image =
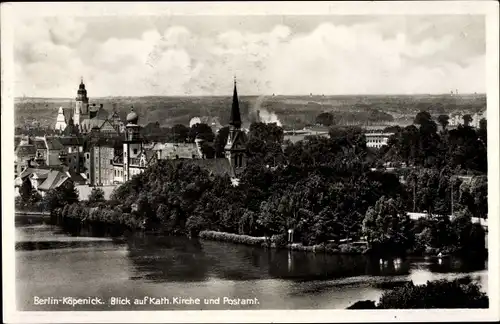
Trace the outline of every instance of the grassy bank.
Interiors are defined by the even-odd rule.
[[[252,236],[229,233],[213,231],[201,231],[198,237],[203,240],[217,241],[238,244],[242,244],[252,246],[258,246],[267,248],[288,249],[296,251],[300,251],[316,253],[339,254],[362,254],[366,253],[367,249],[366,247],[356,246],[349,244],[340,244],[332,243],[309,246],[305,246],[299,243],[287,244],[285,236],[257,237],[252,237]]]

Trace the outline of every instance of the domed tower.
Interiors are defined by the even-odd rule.
[[[138,125],[138,121],[139,117],[132,107],[130,114],[129,112],[126,118],[127,122],[125,133],[125,139],[123,143],[123,167],[124,181],[126,182],[131,178],[129,170],[131,161],[138,158],[142,150],[143,141],[140,132],[140,126]]]
[[[246,135],[241,128],[242,123],[241,118],[239,107],[239,101],[237,92],[236,79],[234,81],[233,99],[231,111],[230,122],[230,129],[227,141],[225,148],[225,154],[231,165],[236,174],[240,173],[246,166]]]
[[[82,77],[77,93],[77,97],[75,98],[76,102],[73,120],[75,125],[81,125],[81,123],[84,119],[88,118],[88,106],[89,100],[87,96],[87,91],[85,88],[85,84],[83,83],[83,79]]]

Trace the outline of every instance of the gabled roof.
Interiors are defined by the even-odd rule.
[[[230,143],[228,140],[228,142],[225,146],[225,150],[229,150],[235,148],[235,146],[242,145],[240,146],[245,146],[246,140],[246,134],[242,131],[236,131],[233,133],[230,132],[229,136],[233,136]]]
[[[85,132],[89,132],[90,131],[94,128],[101,128],[101,127],[104,123],[107,120],[105,119],[100,119],[96,117],[95,118],[89,119],[84,119],[80,124],[80,129]]]
[[[100,119],[106,120],[108,119],[110,115],[109,114],[103,107],[99,107],[99,108],[96,115],[93,119],[95,118]]]
[[[85,178],[80,174],[72,171],[68,171],[67,174],[71,179],[73,182],[78,183],[82,183],[82,184],[86,182]]]
[[[41,179],[47,179],[48,175],[51,171],[49,169],[49,172],[44,173],[46,172],[39,173],[35,172],[32,174],[32,178]]]
[[[59,141],[59,138],[53,137],[46,137],[46,144],[48,149],[51,150],[60,150],[64,149],[64,148],[63,144]]]
[[[51,171],[50,169],[32,168],[27,168],[19,174],[18,178],[23,179],[26,177],[31,175],[32,174],[47,174]]]
[[[65,122],[68,123],[69,123],[69,121],[73,116],[73,108],[63,108],[63,113],[65,118]]]
[[[74,123],[69,123],[68,121],[68,123],[64,130],[63,131],[63,135],[68,136],[75,136],[79,135],[79,133],[78,126],[74,125]]]
[[[48,173],[47,178],[39,187],[38,185],[38,190],[46,191],[57,188],[63,184],[66,180],[70,179],[68,175],[62,172],[53,170]]]
[[[33,157],[36,153],[36,149],[35,145],[29,144],[23,144],[25,145],[20,145],[16,148],[15,153],[18,157],[24,157],[33,155]]]

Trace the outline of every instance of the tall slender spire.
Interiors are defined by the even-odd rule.
[[[236,77],[234,77],[234,84],[233,97],[231,113],[230,120],[229,124],[235,127],[236,128],[240,128],[242,123],[241,120],[241,116],[239,108],[239,103],[237,91]]]

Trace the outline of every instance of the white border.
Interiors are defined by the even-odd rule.
[[[172,3],[18,3],[1,3],[1,80],[2,108],[1,112],[2,140],[2,199],[3,254],[3,317],[5,323],[116,322],[130,323],[141,322],[268,322],[341,322],[436,321],[486,321],[499,320],[499,279],[495,275],[499,259],[498,231],[499,227],[499,174],[498,170],[499,154],[499,53],[499,7],[496,1],[414,1],[408,2],[290,2],[285,4],[276,2]],[[489,286],[490,308],[486,310],[429,310],[403,311],[391,310],[363,311],[323,310],[251,311],[151,311],[54,312],[15,312],[14,231],[6,230],[14,227],[13,171],[13,160],[10,154],[14,150],[13,81],[13,24],[18,16],[48,16],[63,15],[67,16],[140,15],[165,15],[169,14],[182,15],[304,15],[349,14],[362,15],[403,14],[407,15],[466,14],[482,14],[486,15],[487,63],[488,146],[489,218]]]

